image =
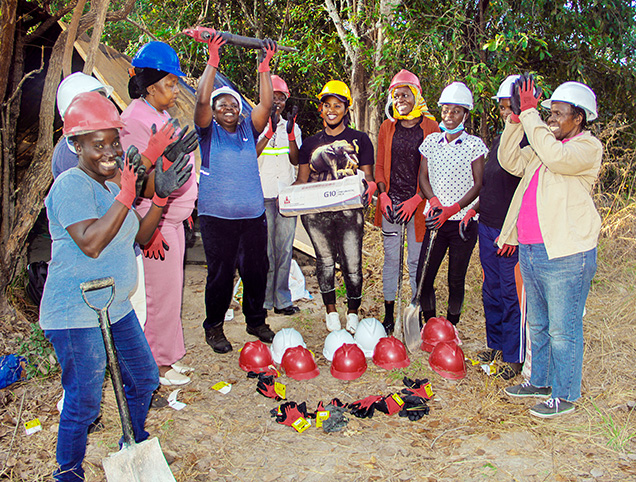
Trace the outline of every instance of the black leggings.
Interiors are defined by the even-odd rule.
[[[361,208],[341,211],[302,215],[302,223],[310,237],[316,253],[316,273],[324,305],[336,304],[335,279],[335,263],[339,261],[344,278],[347,294],[347,302],[349,310],[357,310],[361,304],[362,282],[361,256],[364,221],[363,210]]]
[[[467,241],[463,241],[459,235],[459,221],[446,221],[439,230],[438,234],[433,246],[427,271],[424,278],[420,302],[424,321],[436,316],[436,303],[434,283],[437,273],[447,251],[449,251],[448,280],[448,303],[447,318],[455,324],[459,321],[465,290],[465,279],[472,252],[477,241],[478,227],[477,222],[471,222],[466,233]],[[429,231],[427,231],[423,242],[417,270],[418,281],[421,275],[429,241]]]

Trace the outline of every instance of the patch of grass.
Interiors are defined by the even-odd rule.
[[[630,440],[636,438],[636,430],[630,420],[633,411],[629,410],[627,418],[624,424],[617,422],[609,413],[602,411],[592,400],[592,404],[596,412],[601,419],[601,431],[607,440],[606,445],[615,451],[622,451]]]
[[[53,347],[46,338],[38,323],[31,323],[31,332],[28,338],[21,338],[18,353],[27,358],[28,362],[26,369],[28,379],[39,377],[45,377],[57,371],[58,367],[57,361]]]
[[[421,359],[411,359],[411,364],[407,367],[399,369],[390,370],[387,375],[389,379],[397,381],[401,381],[404,377],[408,377],[413,379],[418,378],[430,378],[431,374],[431,370],[429,369],[427,364]]]

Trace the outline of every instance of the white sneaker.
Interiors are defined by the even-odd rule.
[[[358,326],[359,320],[358,315],[354,313],[347,314],[346,330],[353,334],[355,334],[356,331]]]
[[[181,362],[175,362],[175,363],[171,365],[172,369],[181,374],[187,375],[188,374],[194,371],[194,368],[185,365],[180,363]]]
[[[326,318],[326,327],[329,332],[336,331],[341,329],[341,323],[339,318],[339,314],[337,312],[333,312],[331,313],[327,313]]]
[[[164,375],[159,377],[159,381],[161,385],[166,386],[175,386],[184,385],[190,382],[191,380],[189,377],[178,372],[173,369],[169,369]]]

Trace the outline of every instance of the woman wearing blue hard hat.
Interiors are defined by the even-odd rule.
[[[150,242],[144,246],[144,265],[147,299],[147,319],[144,331],[158,366],[162,385],[183,385],[191,380],[184,374],[191,369],[177,363],[185,354],[185,347],[181,319],[181,310],[185,245],[184,221],[191,216],[197,196],[197,184],[194,171],[188,181],[168,198],[168,203],[158,227]],[[175,146],[180,145],[189,153],[190,163],[194,165],[193,151],[197,145],[194,130],[187,134],[187,127],[180,132],[166,110],[174,106],[179,94],[179,76],[183,75],[177,53],[166,43],[154,41],[144,45],[133,58],[128,88],[132,101],[121,115],[126,125],[120,134],[123,146],[136,145],[142,153],[144,163],[150,172],[158,158],[163,157],[164,170],[175,160],[173,154]],[[151,199],[141,199],[137,204],[138,211],[143,214],[149,210],[152,204]],[[144,194],[149,195],[152,188],[150,184]]]

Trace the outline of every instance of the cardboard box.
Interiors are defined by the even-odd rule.
[[[362,198],[364,173],[359,170],[356,176],[348,176],[338,180],[309,183],[293,186],[289,186],[281,190],[279,196],[279,205],[280,213],[285,216],[290,216],[331,211],[338,211],[363,207]]]

